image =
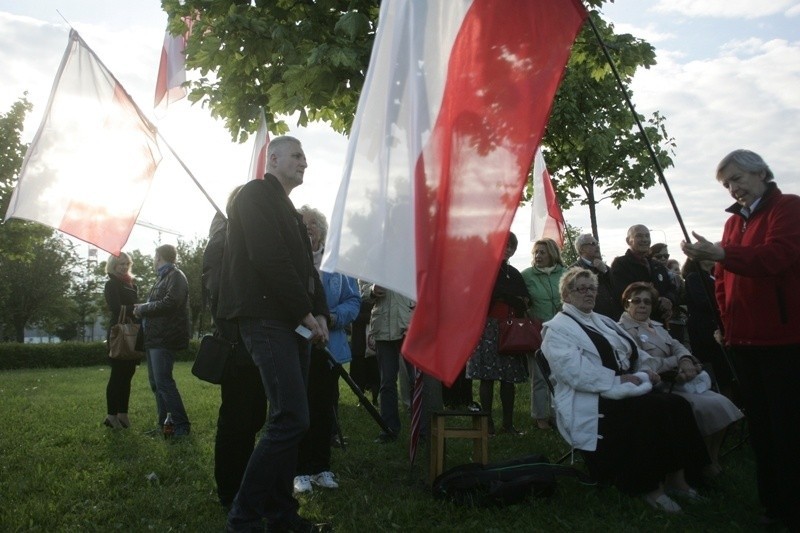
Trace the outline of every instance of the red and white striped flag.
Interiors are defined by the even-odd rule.
[[[550,176],[548,171],[540,147],[536,152],[533,171],[533,196],[531,204],[531,228],[530,233],[531,243],[543,238],[550,238],[558,244],[559,248],[563,247],[565,224],[562,212],[557,200]]]
[[[53,86],[42,122],[26,154],[5,218],[17,218],[39,222],[90,243],[110,253],[118,254],[126,242],[150,188],[154,172],[161,159],[156,139],[156,129],[144,116],[124,89],[73,29]]]
[[[259,127],[256,135],[250,165],[248,180],[259,179],[263,179],[266,172],[267,149],[270,139],[265,114],[262,108]]]
[[[185,57],[185,46],[192,29],[194,19],[185,16],[184,21],[187,26],[187,31],[180,35],[172,35],[167,29],[162,48],[155,90],[154,108],[166,108],[169,104],[184,98],[187,93],[183,84],[186,80]]]
[[[450,0],[442,3],[423,0],[385,0],[381,3],[380,22],[350,139],[343,180],[336,200],[322,268],[368,280],[417,300],[417,307],[402,351],[417,367],[450,385],[473,350],[483,327],[494,277],[486,274],[497,270],[535,149],[539,144],[573,41],[587,13],[579,0]]]

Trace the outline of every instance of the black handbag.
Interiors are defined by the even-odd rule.
[[[219,335],[205,335],[201,340],[199,349],[192,367],[191,371],[193,375],[202,380],[214,384],[221,384],[224,375],[225,367],[235,348],[236,343],[231,342]]]

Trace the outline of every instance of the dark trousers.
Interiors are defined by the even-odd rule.
[[[668,473],[684,470],[690,483],[697,478],[702,467],[710,462],[690,404],[681,396],[660,392],[654,392],[645,395],[617,400],[599,398],[599,412],[603,415],[599,420],[597,449],[593,452],[583,452],[590,473],[600,482],[614,484],[620,491],[633,495],[643,494],[655,490]]]
[[[352,360],[350,364],[350,373],[352,378],[363,392],[372,391],[374,396],[377,395],[380,379],[378,367],[377,358],[373,356],[368,357],[365,355],[367,346],[366,341],[366,334],[369,318],[368,314],[366,320],[358,320],[352,324],[351,346],[352,356]]]
[[[310,421],[310,426],[299,446],[299,454],[297,475],[309,475],[331,470],[330,462],[331,458],[331,437],[334,424],[334,409],[337,399],[338,375],[331,369],[326,352],[312,348],[308,382],[308,397]]]
[[[756,459],[757,482],[759,498],[768,516],[780,519],[793,531],[800,530],[800,431],[800,396],[797,391],[797,379],[800,374],[800,345],[736,348],[731,349],[741,386],[741,394],[750,430],[750,440]]]
[[[442,387],[443,404],[451,408],[466,407],[473,402],[472,384],[472,380],[466,378],[466,365],[461,371],[454,382],[450,387]]]
[[[399,409],[398,378],[401,361],[406,367],[408,374],[413,384],[414,370],[401,355],[400,351],[402,344],[402,339],[390,341],[376,341],[377,358],[380,372],[380,384],[379,397],[380,413],[387,425],[395,434],[399,435],[401,424]]]
[[[155,396],[157,412],[157,423],[162,426],[168,413],[171,413],[175,426],[176,434],[188,433],[190,423],[179,391],[173,376],[175,351],[164,348],[147,348],[146,353],[148,368],[148,377],[151,389]]]
[[[125,360],[109,359],[111,369],[109,379],[106,390],[107,410],[108,415],[116,416],[119,413],[128,413],[129,401],[132,378],[139,362],[134,360]]]
[[[298,446],[309,426],[309,414],[306,388],[310,353],[308,342],[295,333],[292,325],[281,321],[262,319],[239,318],[240,336],[259,371],[269,405],[268,423],[250,458],[240,487],[228,516],[227,526],[229,531],[251,531],[259,528],[263,517],[270,524],[276,524],[290,519],[297,511],[299,504],[293,496],[293,480],[297,467]]]
[[[265,423],[267,402],[259,371],[249,358],[243,344],[239,342],[236,353],[228,359],[220,388],[221,402],[218,416],[214,458],[215,458],[214,471],[218,496],[221,504],[226,507],[231,505],[241,483],[247,465],[255,444],[255,437]]]

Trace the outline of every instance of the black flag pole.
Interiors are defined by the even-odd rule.
[[[686,242],[692,242],[681,215],[664,175],[663,169],[659,162],[651,142],[641,122],[633,104],[624,85],[617,68],[590,14],[586,19],[589,23],[592,30],[600,45],[604,55],[614,75],[618,85],[631,112],[635,120],[642,138],[647,148],[654,165],[660,181],[666,192],[684,236]]]
[[[362,391],[349,374],[335,358],[327,345],[328,344],[316,346],[326,353],[330,367],[335,372],[345,381],[359,400],[362,405],[386,434],[392,436],[396,436],[395,431],[390,428],[375,407],[367,398]],[[295,330],[297,334],[310,341],[312,335],[311,331],[300,323]]]
[[[641,136],[647,148],[661,183],[664,188],[684,236],[685,242],[690,243],[691,239],[669,186],[664,175],[663,169],[655,153],[653,146],[641,122],[614,62],[590,14],[587,19],[609,65],[618,85],[638,127]],[[727,349],[723,344],[719,344],[728,367],[730,368],[732,382],[735,386],[739,384],[738,376]],[[718,328],[722,331],[722,323],[718,307],[714,305],[715,296],[710,288],[704,283],[706,289],[705,294],[714,311]],[[703,277],[704,273],[700,267],[699,262],[695,262],[698,274]]]

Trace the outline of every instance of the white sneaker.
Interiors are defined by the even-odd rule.
[[[326,488],[333,489],[340,488],[334,477],[333,473],[329,471],[324,471],[320,473],[311,476],[311,482],[318,486]]]
[[[312,492],[313,488],[311,484],[311,476],[307,475],[303,475],[294,477],[294,493],[301,493]]]

